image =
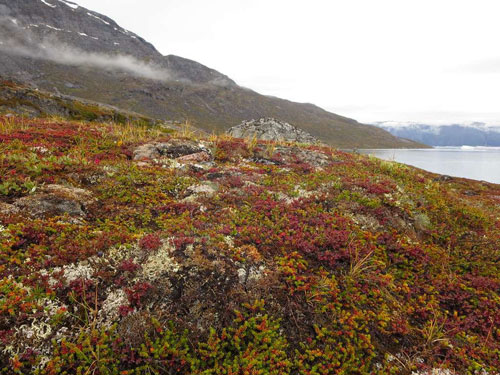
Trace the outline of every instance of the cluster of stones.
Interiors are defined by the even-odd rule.
[[[298,142],[300,143],[315,144],[320,143],[318,140],[308,133],[286,122],[278,120],[274,118],[261,118],[257,120],[244,121],[239,125],[230,128],[227,132],[228,134],[236,138],[252,138],[254,137],[261,140]]]

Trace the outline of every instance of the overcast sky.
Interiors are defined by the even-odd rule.
[[[177,55],[195,60],[228,75],[238,83],[262,93],[302,102],[311,102],[331,111],[365,122],[386,121],[417,121],[439,123],[478,121],[500,124],[500,20],[500,0],[490,0],[243,0],[75,0],[78,4],[107,15],[124,27],[138,34],[155,45],[161,53]]]

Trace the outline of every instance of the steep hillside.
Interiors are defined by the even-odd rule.
[[[0,114],[7,115],[13,115],[31,117],[60,117],[72,120],[95,121],[105,122],[110,121],[124,124],[128,122],[132,122],[141,125],[154,125],[160,122],[145,116],[98,103],[83,100],[78,98],[54,94],[39,90],[11,80],[6,80],[0,77]],[[169,123],[172,128],[179,128],[179,124]],[[165,126],[168,124],[163,122],[161,124]]]
[[[305,130],[314,136],[332,145],[345,148],[408,147],[419,147],[416,143],[400,139],[378,128],[361,124],[355,121],[323,110],[311,104],[302,104],[265,96],[239,86],[228,77],[199,63],[171,55],[163,56],[150,44],[137,35],[122,28],[109,18],[65,0],[26,0],[20,1],[0,0],[0,75],[21,80],[47,90],[97,101],[140,113],[150,117],[184,122],[188,120],[201,129],[222,131],[251,118],[275,117]]]
[[[0,374],[92,374],[96,375],[155,374],[310,374],[496,375],[500,366],[500,185],[441,176],[406,166],[315,145],[308,146],[212,136],[199,140],[187,132],[170,134],[153,127],[0,117]]]

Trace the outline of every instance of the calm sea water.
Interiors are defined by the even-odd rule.
[[[461,147],[439,147],[431,149],[389,149],[359,150],[361,153],[368,154],[387,160],[392,160],[410,165],[433,172],[447,175],[487,181],[500,184],[500,147],[476,147],[465,146]]]

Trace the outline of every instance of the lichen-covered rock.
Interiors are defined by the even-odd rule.
[[[427,215],[423,213],[418,213],[414,218],[414,225],[416,229],[420,231],[424,231],[430,228],[431,224],[430,220]]]
[[[19,212],[19,209],[15,206],[11,204],[0,202],[0,214],[8,215],[11,214],[15,214]]]
[[[37,193],[23,197],[15,201],[13,206],[33,217],[48,216],[61,216],[66,214],[73,217],[82,217],[86,216],[86,208],[95,201],[91,192],[87,190],[79,188],[53,184],[44,187]]]
[[[203,195],[212,196],[217,193],[217,192],[219,188],[218,184],[215,183],[210,181],[205,181],[205,182],[195,185],[188,187],[187,192],[191,195]]]
[[[255,137],[260,140],[281,141],[285,141],[314,144],[319,142],[318,140],[308,133],[288,123],[272,118],[261,118],[257,120],[244,121],[240,124],[229,129],[227,133],[236,138],[251,138]]]
[[[197,156],[191,156],[192,159],[205,159],[210,160],[211,156],[211,152],[204,144],[190,140],[180,139],[173,139],[167,142],[155,142],[144,144],[136,148],[133,153],[133,158],[138,161],[145,160],[153,160],[162,158],[177,159],[175,158],[185,157],[189,155],[197,154]],[[189,157],[188,159],[180,159],[185,161],[189,161]],[[192,160],[196,162],[200,160]]]
[[[265,271],[265,267],[262,265],[258,267],[252,266],[245,268],[239,268],[237,271],[240,284],[245,284],[249,283],[250,284],[262,278],[263,274]]]
[[[204,151],[196,153],[178,157],[176,161],[183,163],[198,163],[207,162],[211,160],[211,156],[208,152]]]

